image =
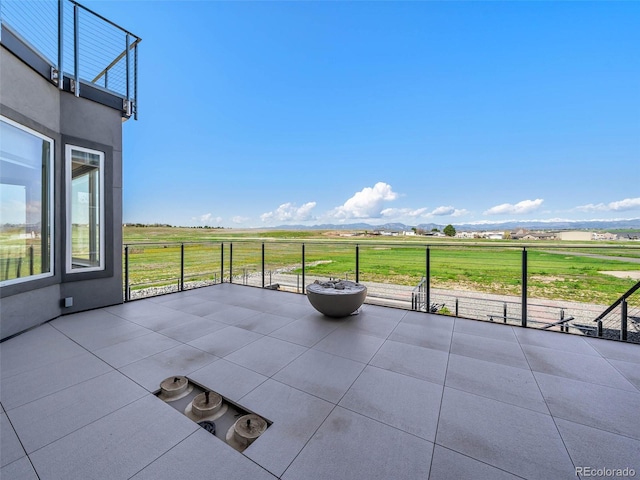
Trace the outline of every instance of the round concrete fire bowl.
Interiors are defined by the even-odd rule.
[[[316,281],[306,287],[307,296],[312,306],[321,313],[327,316],[334,317],[344,317],[349,315],[358,310],[365,300],[367,293],[367,289],[364,285],[346,280],[322,282]]]

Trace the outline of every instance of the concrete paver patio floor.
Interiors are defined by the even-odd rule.
[[[236,285],[223,284],[61,317],[0,344],[1,479],[183,479],[190,478],[315,480],[515,479],[576,479],[576,470],[590,473],[583,478],[610,478],[615,469],[640,472],[640,346],[364,304],[361,314],[338,320],[321,316],[309,304],[305,296]],[[163,378],[183,374],[274,422],[265,434],[241,454],[153,395]]]

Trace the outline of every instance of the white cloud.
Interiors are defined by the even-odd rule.
[[[201,223],[202,225],[206,225],[210,226],[214,223],[219,225],[222,221],[222,217],[214,217],[212,213],[208,213],[201,215],[198,217],[193,217],[192,220]]]
[[[408,208],[388,208],[381,210],[380,214],[384,217],[409,217],[413,218],[417,217],[424,216],[427,211],[427,208],[412,209]]]
[[[341,206],[337,207],[328,213],[328,216],[339,219],[355,219],[378,218],[383,215],[383,203],[386,201],[391,201],[396,199],[398,195],[393,191],[391,186],[383,182],[378,182],[372,187],[366,187],[356,193]]]
[[[607,204],[602,203],[598,204],[590,204],[576,207],[576,210],[587,212],[600,211],[624,211],[629,210],[640,209],[640,196],[635,198],[628,198],[623,200],[611,202]]]
[[[492,207],[484,212],[485,215],[521,214],[525,214],[530,213],[538,209],[542,204],[544,200],[542,199],[537,199],[535,200],[524,200],[515,204],[510,204],[506,203]]]
[[[440,206],[433,210],[431,213],[436,216],[441,216],[452,215],[455,211],[454,207],[450,206]]]
[[[244,223],[249,220],[249,217],[235,216],[231,219],[233,223],[240,224]]]
[[[600,222],[617,221],[628,220],[628,218],[618,217],[620,218],[598,218],[594,217],[586,219],[580,219],[561,217],[555,217],[553,218],[541,218],[527,219],[526,223],[556,223],[560,222],[565,223],[581,223],[586,221],[593,222]],[[466,224],[479,226],[488,225],[496,225],[507,224],[515,222],[521,222],[522,219],[515,218],[497,220],[485,219],[465,222]]]
[[[635,198],[630,198],[619,201],[611,202],[609,205],[611,210],[618,211],[631,210],[640,208],[640,196]]]
[[[436,216],[443,216],[460,217],[465,215],[469,213],[469,211],[465,209],[457,209],[452,206],[441,206],[436,208],[428,214],[429,217]]]
[[[460,217],[468,214],[469,212],[468,210],[464,209],[454,209],[454,212],[450,215],[453,217]]]
[[[288,202],[281,205],[274,211],[263,213],[260,217],[263,222],[274,220],[287,222],[290,221],[302,221],[311,220],[314,218],[311,213],[311,210],[316,206],[316,202],[308,202],[299,207],[292,203]]]
[[[409,219],[413,219],[420,218],[424,219],[431,218],[435,216],[443,216],[460,217],[469,213],[469,211],[465,209],[457,209],[452,206],[441,206],[430,211],[426,208],[410,209],[412,208],[389,208],[383,209],[380,213],[382,217],[389,218],[400,219],[404,218]]]

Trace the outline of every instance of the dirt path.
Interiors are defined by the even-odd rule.
[[[630,278],[634,280],[640,280],[640,270],[636,270],[638,271],[600,271],[599,273],[605,274],[613,276],[620,278]]]
[[[640,258],[628,257],[610,256],[594,254],[577,252],[565,251],[557,251],[544,251],[544,253],[554,254],[558,254],[570,256],[580,256],[598,259],[620,261],[640,264]]]

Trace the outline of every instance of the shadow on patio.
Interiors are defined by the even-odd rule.
[[[0,344],[1,376],[2,479],[120,479],[209,478],[232,479],[505,479],[510,478],[573,479],[581,468],[592,479],[600,468],[640,472],[640,347],[636,345],[369,305],[364,305],[360,314],[339,320],[325,318],[313,310],[305,296],[236,285],[223,284],[61,317]],[[181,374],[272,420],[274,424],[241,455],[153,395],[163,378]]]

